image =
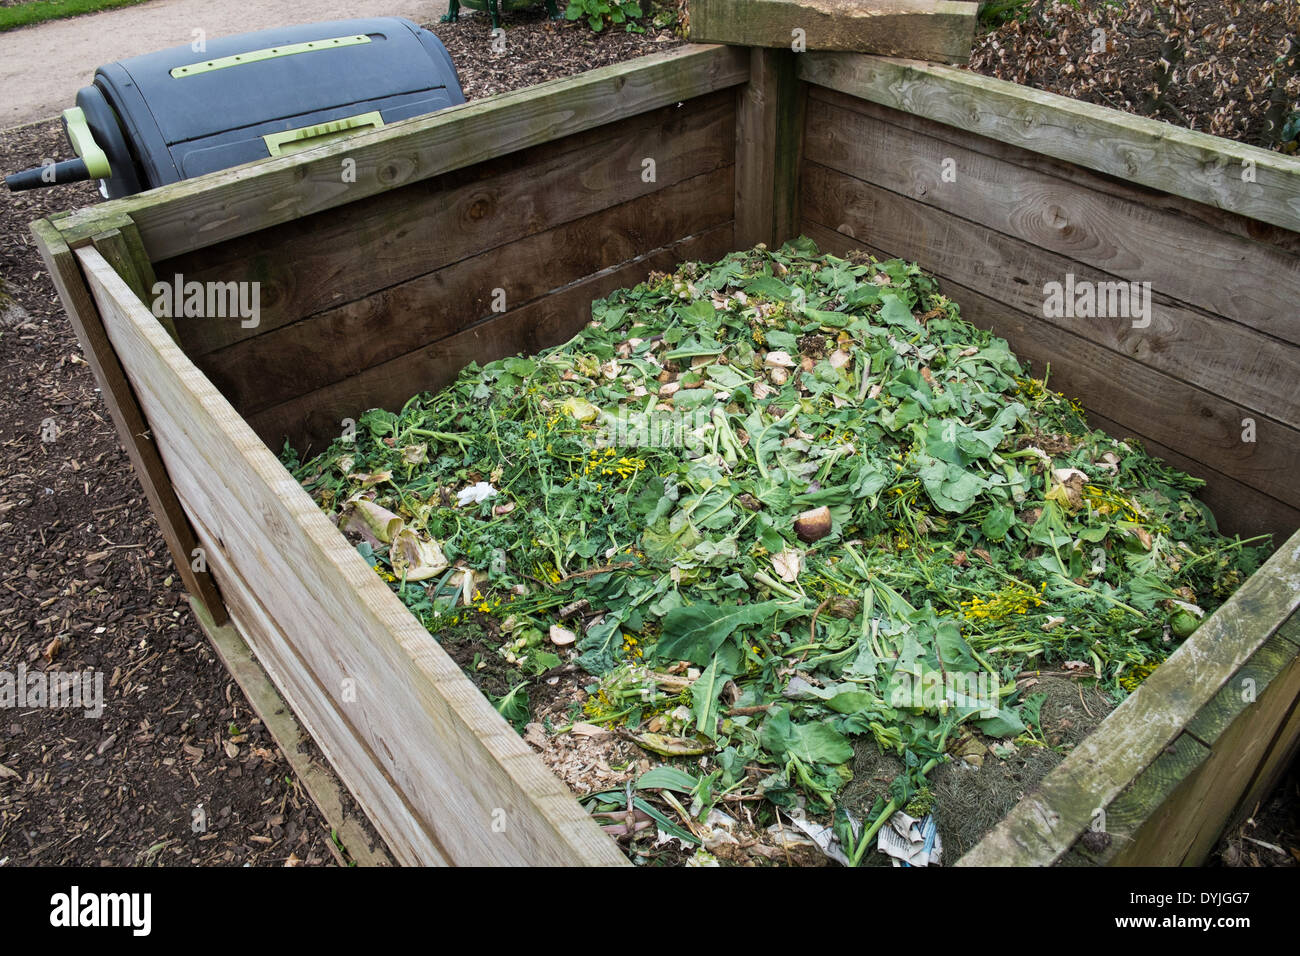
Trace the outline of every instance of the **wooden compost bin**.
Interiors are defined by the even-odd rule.
[[[619,864],[623,857],[277,461],[283,442],[319,451],[368,406],[398,407],[413,393],[446,385],[464,365],[561,343],[585,325],[592,300],[687,258],[715,260],[731,250],[805,233],[831,252],[857,247],[919,261],[977,324],[996,330],[1116,436],[1139,435],[1152,451],[1209,482],[1205,496],[1228,532],[1274,532],[1278,553],[961,862],[1033,864],[1060,862],[1199,863],[1224,826],[1266,792],[1300,739],[1300,482],[1300,234],[1300,163],[1286,157],[947,68],[877,57],[697,45],[475,102],[309,151],[238,168],[36,223],[38,241],[203,624],[240,677],[267,673],[401,863]],[[1042,318],[1042,285],[1072,272],[1081,279],[1151,281],[1152,323]],[[174,331],[150,313],[154,281],[261,282],[261,321],[176,319]],[[1103,809],[1110,846],[1089,854],[1078,841]],[[277,706],[271,691],[251,695],[264,716]],[[508,312],[491,311],[495,289],[505,290]]]

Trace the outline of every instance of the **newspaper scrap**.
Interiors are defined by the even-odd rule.
[[[890,819],[887,825],[878,832],[877,849],[893,858],[894,866],[906,866],[923,867],[930,865],[941,865],[942,843],[934,816],[929,814],[922,820],[918,820],[899,810]]]
[[[841,846],[832,826],[820,824],[807,819],[802,808],[797,806],[788,813],[791,824],[810,838],[823,852],[827,857],[846,866],[852,866],[851,862]],[[850,815],[850,822],[855,835],[861,832],[860,823]]]

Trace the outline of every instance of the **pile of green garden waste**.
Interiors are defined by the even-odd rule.
[[[398,413],[374,409],[359,419],[356,432],[304,463],[286,448],[285,463],[434,637],[468,621],[488,625],[518,682],[494,703],[519,728],[529,719],[529,689],[571,658],[590,675],[589,695],[570,720],[617,729],[665,765],[702,814],[724,794],[758,794],[777,806],[827,812],[851,774],[855,739],[900,756],[906,769],[877,803],[904,806],[958,734],[1034,741],[1039,701],[1017,689],[1016,675],[1046,665],[1085,669],[1117,699],[1132,691],[1269,553],[1263,542],[1225,538],[1193,492],[1202,484],[1127,443],[1088,428],[1080,407],[1029,374],[1001,339],[971,326],[916,264],[824,255],[803,238],[775,252],[759,247],[711,264],[692,263],[592,304],[592,323],[566,345],[470,368],[438,393],[417,395]]]

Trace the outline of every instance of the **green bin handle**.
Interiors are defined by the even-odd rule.
[[[379,110],[346,118],[329,121],[297,129],[267,134],[262,137],[271,156],[287,155],[328,143],[366,129],[379,129],[385,125]]]

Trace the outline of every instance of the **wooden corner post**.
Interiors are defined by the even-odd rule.
[[[748,248],[760,242],[775,247],[799,234],[798,181],[804,134],[805,84],[798,79],[796,58],[801,55],[792,50],[755,47],[750,50],[750,82],[739,89],[736,128],[735,237],[737,248]]]
[[[34,222],[31,227],[42,256],[86,358],[95,375],[115,425],[181,577],[191,595],[202,602],[215,624],[224,624],[229,616],[209,570],[195,570],[194,552],[200,545],[177,497],[129,381],[107,337],[99,312],[90,294],[75,255],[54,224],[44,219]],[[129,259],[133,265],[131,281],[138,283],[152,272],[139,247],[133,250],[130,235],[134,228],[127,221],[105,235],[104,244]]]

